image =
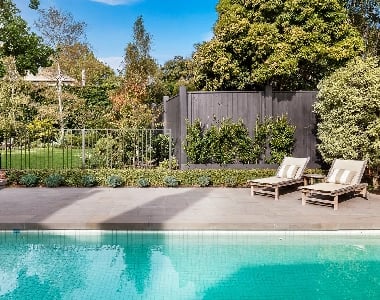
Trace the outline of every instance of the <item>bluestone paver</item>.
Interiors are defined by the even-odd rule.
[[[309,204],[301,206],[301,193],[294,188],[281,193],[279,202],[270,197],[257,195],[251,198],[249,188],[82,188],[18,188],[8,187],[0,190],[0,229],[8,230],[13,229],[90,229],[141,230],[351,230],[380,229],[380,195],[369,194],[368,200],[360,197],[348,198],[339,204],[339,208],[336,212],[330,206]]]

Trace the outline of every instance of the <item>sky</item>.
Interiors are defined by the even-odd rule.
[[[133,29],[133,24],[139,16],[143,17],[145,29],[152,37],[152,45],[151,56],[161,65],[176,56],[190,57],[194,49],[194,44],[211,39],[213,32],[213,26],[217,20],[216,7],[218,0],[40,0],[40,8],[45,9],[49,7],[53,7],[61,11],[71,13],[77,22],[85,22],[87,40],[96,57],[110,66],[114,69],[121,69],[121,64],[125,49],[128,43],[132,41]],[[12,0],[21,11],[21,15],[27,22],[32,31],[38,32],[33,25],[38,18],[38,13],[28,8],[29,0]]]

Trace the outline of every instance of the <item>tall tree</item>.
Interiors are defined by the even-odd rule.
[[[74,20],[73,16],[69,13],[58,10],[55,8],[51,7],[46,10],[43,9],[39,10],[40,15],[35,25],[41,33],[44,39],[48,44],[50,46],[56,50],[54,58],[54,62],[57,69],[57,92],[59,115],[60,120],[59,121],[62,134],[61,138],[62,140],[65,123],[64,122],[64,117],[62,95],[62,84],[63,76],[61,68],[61,63],[60,59],[63,51],[69,46],[82,42],[85,38],[85,30],[86,24],[83,22],[78,22]]]
[[[99,85],[106,81],[113,79],[116,77],[115,73],[112,68],[97,59],[87,44],[81,43],[76,43],[72,45],[62,46],[60,53],[60,64],[63,71],[68,75],[74,78],[80,83],[84,79],[83,85]]]
[[[346,0],[346,6],[348,11],[350,22],[358,29],[362,36],[365,42],[366,48],[366,53],[369,55],[380,55],[380,0]]]
[[[145,127],[150,125],[154,119],[154,115],[152,109],[149,104],[152,102],[150,98],[150,93],[153,89],[158,68],[157,64],[150,54],[151,46],[151,35],[145,30],[143,19],[140,15],[136,20],[133,27],[133,41],[127,44],[125,51],[124,62],[125,65],[121,80],[120,87],[115,91],[111,97],[113,104],[115,126],[124,127]]]
[[[195,81],[198,88],[214,90],[218,89],[227,90],[235,89],[244,90],[255,88],[269,83],[280,89],[314,89],[321,78],[330,73],[338,67],[343,65],[350,59],[363,51],[363,41],[356,29],[347,22],[347,14],[340,0],[282,0],[278,1],[256,0],[220,0],[217,6],[218,19],[214,27],[214,36],[211,41],[198,45],[193,56],[195,67]]]
[[[39,67],[51,65],[50,57],[53,52],[52,49],[44,44],[41,38],[34,33],[32,33],[26,23],[19,14],[20,12],[11,0],[1,0],[0,5],[0,77],[4,76],[5,74],[4,58],[11,57],[14,61],[15,71],[22,75],[29,71],[35,74],[37,73]],[[30,7],[36,8],[38,4],[38,1],[32,0]]]

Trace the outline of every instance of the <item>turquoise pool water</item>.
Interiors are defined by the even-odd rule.
[[[350,299],[380,299],[380,234],[362,233],[331,234],[279,232],[275,233],[215,232],[172,232],[62,231],[16,232],[0,232],[0,299],[166,299]]]

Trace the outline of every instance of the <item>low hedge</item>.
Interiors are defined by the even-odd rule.
[[[99,169],[95,170],[91,169],[73,169],[53,170],[49,169],[37,170],[7,170],[8,184],[21,185],[21,178],[28,174],[33,174],[38,177],[41,185],[45,182],[48,177],[53,174],[60,174],[64,179],[64,185],[71,187],[81,187],[85,186],[86,178],[92,177],[92,182],[96,182],[98,186],[109,186],[108,179],[112,176],[120,176],[124,186],[131,187],[138,187],[139,179],[144,178],[148,180],[151,187],[165,187],[165,178],[170,176],[176,179],[182,187],[195,186],[200,186],[199,179],[207,177],[211,181],[211,186],[220,187],[226,186],[247,187],[246,180],[272,176],[276,173],[274,169],[256,169],[246,170],[222,169],[224,170],[212,169],[182,170],[171,170],[156,168],[158,169]],[[321,170],[308,170],[308,172],[321,173]],[[234,184],[231,184],[232,180]]]

